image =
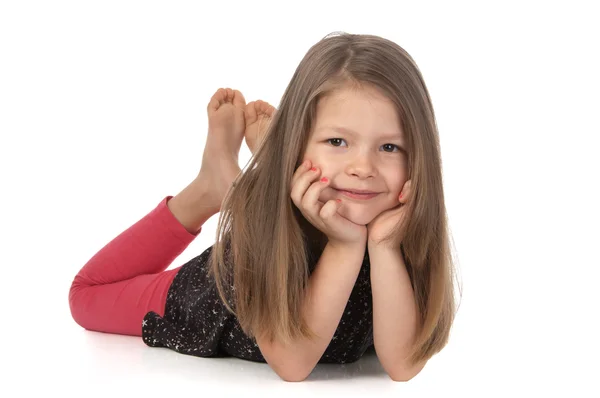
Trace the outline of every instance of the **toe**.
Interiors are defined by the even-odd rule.
[[[265,112],[268,116],[272,117],[276,110],[276,108],[274,106],[270,105],[268,105],[267,110]]]
[[[220,103],[222,104],[229,103],[233,103],[234,95],[234,91],[230,88],[225,88],[225,97],[223,102]]]
[[[245,99],[242,93],[238,90],[233,90],[233,94],[232,99],[233,97],[233,102],[234,106],[242,108],[244,108],[246,105]]]
[[[245,110],[245,114],[246,124],[248,125],[254,123],[257,119],[257,111],[255,105],[256,105],[256,101],[252,101],[246,105]]]
[[[213,95],[210,100],[208,105],[207,108],[208,111],[216,111],[219,107],[222,104],[226,101],[227,97],[227,90],[223,88],[219,88]]]
[[[258,107],[259,113],[265,114],[269,116],[272,116],[275,109],[274,107],[267,102],[261,100],[256,102],[258,102]]]

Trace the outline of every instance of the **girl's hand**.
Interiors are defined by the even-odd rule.
[[[338,213],[338,209],[341,205],[335,200],[330,200],[323,204],[318,199],[321,193],[328,185],[329,181],[323,182],[320,178],[320,169],[311,170],[311,162],[307,161],[298,168],[294,174],[291,185],[291,197],[294,203],[308,221],[327,236],[330,243],[336,245],[366,245],[367,231],[366,226],[353,223],[349,220]]]
[[[407,180],[405,183],[398,199],[398,206],[382,212],[367,225],[368,235],[368,246],[376,245],[377,246],[382,245],[382,240],[394,230],[397,226],[405,221],[406,213],[405,204],[409,201],[411,194],[411,180]],[[399,237],[398,241],[394,242],[387,242],[385,247],[398,248],[404,238],[403,232]]]

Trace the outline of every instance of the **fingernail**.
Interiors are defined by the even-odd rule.
[[[326,177],[322,177],[320,181],[325,183],[329,181],[328,180]]]
[[[403,196],[402,192],[399,197],[401,199]]]
[[[309,170],[314,171],[318,170],[315,168],[317,167],[313,167]]]

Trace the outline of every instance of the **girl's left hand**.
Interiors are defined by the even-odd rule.
[[[411,190],[411,180],[405,181],[405,183],[398,199],[398,206],[382,212],[367,225],[368,237],[368,245],[380,245],[382,239],[389,235],[402,221],[403,223],[406,216],[406,212],[405,205],[410,198]],[[385,243],[392,248],[398,248],[404,237],[402,232],[399,242]]]

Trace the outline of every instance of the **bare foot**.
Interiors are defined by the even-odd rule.
[[[198,176],[206,186],[212,190],[211,201],[208,206],[220,209],[222,201],[230,187],[241,171],[238,162],[238,157],[245,131],[245,121],[244,112],[246,105],[244,97],[238,90],[220,88],[213,95],[207,107],[209,129],[203,155],[201,169]]]
[[[253,101],[247,104],[245,108],[245,121],[246,125],[245,134],[245,141],[252,154],[254,154],[269,126],[273,115],[276,110],[273,106],[266,102],[261,100]]]
[[[240,91],[229,88],[219,88],[212,97],[207,107],[208,119],[208,133],[207,146],[210,145],[212,150],[221,150],[237,158],[245,131],[245,110],[246,106],[245,99]]]

